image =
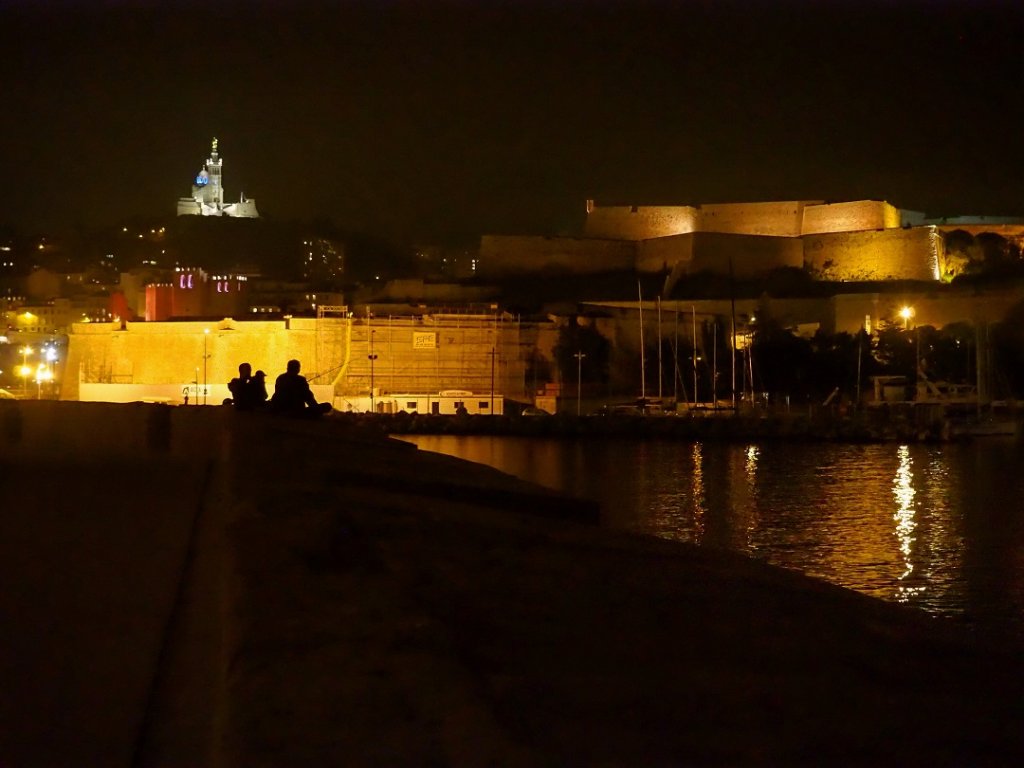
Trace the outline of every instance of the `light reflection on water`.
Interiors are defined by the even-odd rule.
[[[740,552],[884,599],[908,603],[933,612],[965,615],[979,623],[1020,628],[1024,602],[1024,453],[1020,445],[999,439],[957,445],[729,444],[628,440],[565,441],[550,439],[501,437],[414,436],[406,438],[424,448],[484,463],[539,484],[600,501],[606,526]]]

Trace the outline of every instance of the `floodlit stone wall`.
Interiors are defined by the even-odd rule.
[[[228,320],[214,322],[127,323],[124,331],[119,324],[73,323],[69,335],[67,366],[61,392],[61,400],[76,400],[80,398],[79,381],[90,383],[169,385],[180,394],[182,387],[190,383],[224,384],[237,375],[237,366],[242,362],[250,362],[254,370],[265,370],[271,387],[277,375],[284,371],[288,359],[299,359],[303,364],[303,374],[311,375],[316,372],[317,353],[315,319],[293,319],[288,323],[277,321],[243,323]]]
[[[484,279],[503,276],[544,273],[589,274],[634,269],[636,258],[636,246],[632,242],[624,241],[558,237],[506,236],[487,235],[481,239],[480,258],[477,273]]]
[[[679,265],[688,265],[692,263],[694,256],[695,233],[688,233],[679,235],[643,240],[638,245],[636,268],[639,273],[658,273],[666,270],[671,271]]]
[[[589,209],[584,231],[586,237],[625,240],[640,240],[663,237],[693,232],[699,229],[700,214],[697,208],[689,206],[598,206]]]
[[[779,202],[745,203],[706,205],[700,205],[700,231],[733,234],[741,234],[784,237],[797,237],[801,234],[804,208],[811,203],[804,201],[784,201]]]
[[[901,226],[901,211],[887,202],[866,200],[806,206],[803,212],[802,231],[803,235],[897,228]]]
[[[465,390],[477,393],[494,390],[515,399],[524,397],[524,378],[529,352],[521,342],[518,323],[498,318],[441,315],[418,318],[324,318],[294,318],[284,321],[128,323],[122,331],[120,324],[74,324],[69,335],[68,357],[61,389],[62,400],[81,400],[182,402],[187,388],[191,402],[206,389],[206,402],[221,402],[240,362],[249,362],[254,370],[265,370],[269,390],[290,359],[298,359],[312,386],[328,386],[336,396],[365,395],[371,391],[408,393]],[[318,393],[318,400],[332,400],[325,393]]]
[[[899,280],[935,280],[942,256],[942,240],[933,226],[909,229],[890,229],[879,231],[836,233],[804,236],[803,240],[805,265],[817,279],[836,281]]]

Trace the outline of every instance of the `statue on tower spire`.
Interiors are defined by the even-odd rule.
[[[191,196],[178,200],[178,215],[222,216],[252,218],[259,218],[254,200],[247,198],[243,195],[237,203],[226,204],[223,183],[223,162],[218,153],[218,139],[213,137],[211,143],[211,153],[200,172],[195,178]]]

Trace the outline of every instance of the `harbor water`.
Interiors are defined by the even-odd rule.
[[[987,630],[1021,636],[1024,629],[1024,447],[1008,437],[954,444],[722,443],[624,439],[573,440],[512,437],[419,435],[404,437],[422,448],[489,465],[529,481],[600,502],[604,526],[707,546],[732,550],[882,599],[910,604],[929,612],[952,616]]]

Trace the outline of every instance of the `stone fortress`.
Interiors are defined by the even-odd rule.
[[[665,206],[599,206],[589,199],[584,230],[580,237],[556,237],[487,235],[481,239],[480,274],[485,278],[534,273],[591,274],[620,271],[670,274],[668,287],[683,275],[704,272],[735,276],[738,280],[756,278],[782,267],[806,268],[815,278],[828,281],[949,280],[961,271],[964,266],[946,255],[943,234],[957,229],[989,231],[992,227],[1013,238],[1024,237],[1024,222],[970,216],[954,220],[926,218],[925,213],[900,209],[884,201],[867,200],[830,203],[822,201],[794,201]]]
[[[177,215],[223,216],[245,218],[258,218],[255,200],[248,199],[242,194],[238,203],[224,204],[225,196],[223,182],[223,161],[218,152],[218,141],[215,137],[212,141],[211,154],[195,178],[191,196],[180,198],[177,205]]]

